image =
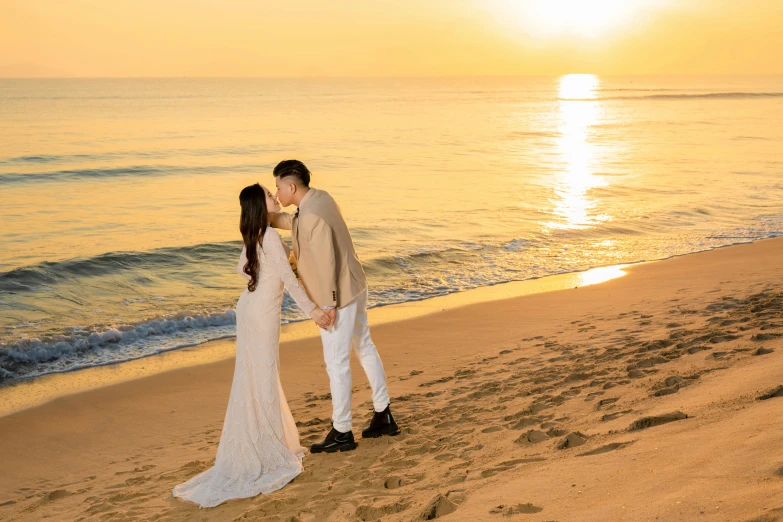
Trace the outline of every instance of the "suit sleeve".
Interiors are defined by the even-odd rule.
[[[272,214],[270,224],[275,228],[287,230],[292,230],[292,215],[288,213],[282,212],[279,212]]]
[[[319,282],[318,289],[319,295],[313,296],[315,301],[322,306],[337,306],[337,266],[333,232],[330,226],[321,218],[316,215],[309,214],[300,218],[302,226],[308,231],[308,240],[310,253],[313,257],[315,271]]]

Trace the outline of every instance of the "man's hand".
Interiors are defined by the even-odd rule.
[[[311,319],[313,319],[317,325],[323,329],[327,328],[333,324],[333,320],[327,311],[322,310],[317,307],[316,306],[310,314]]]
[[[336,307],[331,309],[325,310],[326,313],[330,321],[329,326],[330,327],[334,325],[336,321],[336,315],[337,311]]]

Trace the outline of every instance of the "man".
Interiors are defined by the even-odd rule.
[[[311,446],[312,453],[354,450],[357,446],[352,432],[350,351],[353,346],[370,383],[375,413],[368,428],[362,431],[362,438],[375,438],[384,435],[397,435],[400,431],[391,414],[385,374],[381,360],[371,338],[367,315],[368,290],[365,274],[356,254],[349,231],[337,204],[327,192],[310,187],[310,172],[303,163],[297,160],[287,160],[279,163],[274,170],[278,201],[284,207],[294,204],[299,208],[294,215],[281,212],[273,215],[271,223],[273,227],[291,230],[293,248],[297,261],[297,271],[312,301],[329,312],[333,322],[331,327],[321,331],[325,363],[329,377],[333,408],[332,428],[324,441]]]

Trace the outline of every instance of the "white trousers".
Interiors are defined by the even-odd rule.
[[[367,376],[371,387],[374,410],[381,413],[390,403],[387,389],[385,372],[377,350],[371,338],[367,313],[368,292],[366,288],[349,304],[338,310],[335,324],[327,330],[321,330],[321,335],[327,372],[329,376],[333,408],[333,425],[336,430],[344,433],[352,430],[351,396],[352,386],[352,377],[350,363],[351,347],[355,349],[359,360]]]

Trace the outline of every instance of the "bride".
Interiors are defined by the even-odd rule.
[[[306,312],[322,328],[330,325],[330,317],[310,300],[291,269],[288,260],[288,251],[275,229],[269,226],[268,213],[279,211],[279,205],[270,192],[258,184],[244,188],[240,193],[241,217],[240,225],[244,246],[237,269],[249,281],[236,306],[237,335],[235,368],[230,396],[214,467],[175,487],[173,491],[174,496],[197,504],[201,507],[214,507],[227,500],[250,497],[280,489],[303,471],[302,461],[306,449],[300,446],[298,432],[280,383],[278,365],[278,355],[282,297],[284,286],[300,308]]]

